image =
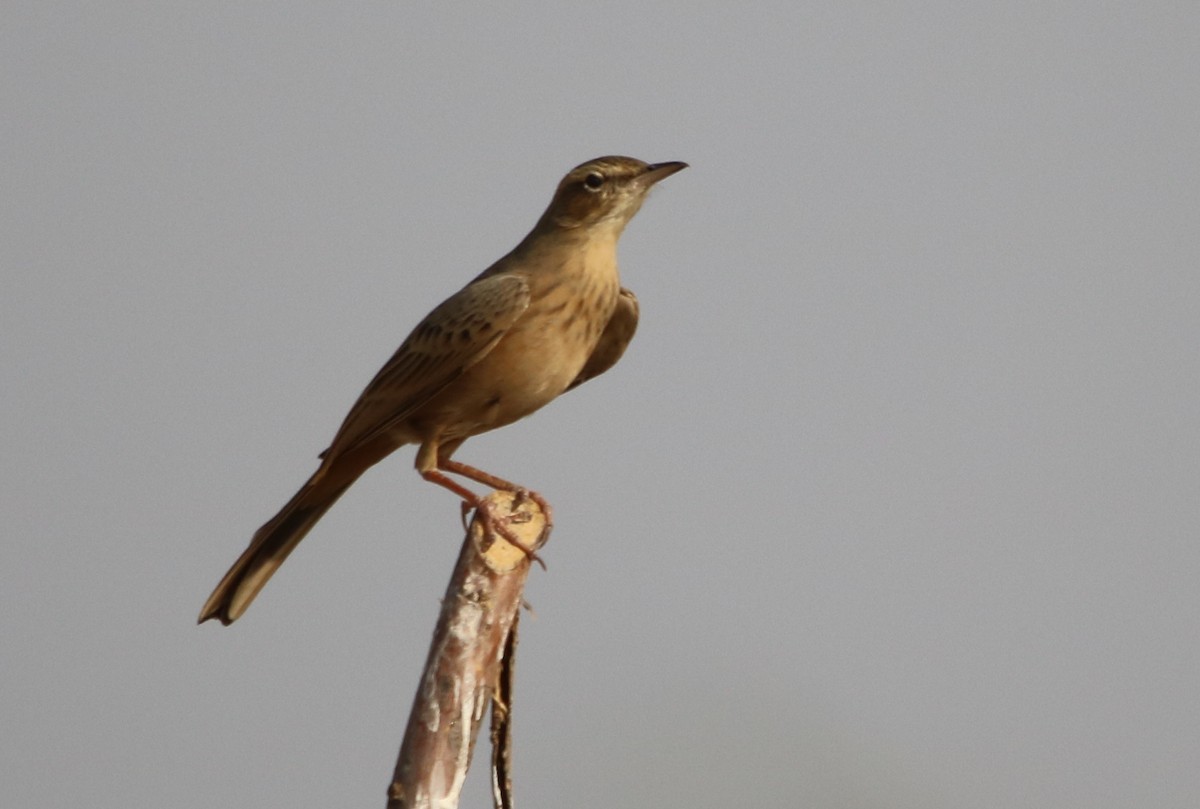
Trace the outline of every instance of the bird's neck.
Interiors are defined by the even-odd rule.
[[[561,227],[541,221],[510,254],[517,263],[535,266],[561,266],[566,263],[575,264],[588,275],[616,274],[616,247],[625,223],[614,221],[606,221],[583,227]]]

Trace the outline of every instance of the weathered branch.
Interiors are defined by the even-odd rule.
[[[524,551],[485,531],[477,515],[468,529],[460,556],[446,593],[423,675],[415,698],[389,792],[388,809],[452,809],[457,806],[477,735],[490,700],[497,698],[501,664],[521,600],[531,560]],[[486,498],[496,518],[516,515],[510,526],[519,539],[530,548],[540,547],[545,521],[539,507],[526,497],[516,504],[514,494],[494,491]]]
[[[492,764],[491,768],[493,803],[494,809],[513,809],[512,770],[512,717],[516,654],[519,628],[519,611],[508,636],[500,667],[497,689],[492,701],[492,719],[489,737],[492,747]]]

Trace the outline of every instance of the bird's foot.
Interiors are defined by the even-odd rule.
[[[543,570],[547,569],[546,564],[531,546],[516,535],[509,525],[513,523],[527,522],[531,516],[527,513],[508,514],[504,516],[500,516],[494,513],[492,505],[488,501],[480,499],[475,506],[476,513],[484,524],[485,529],[500,537],[525,553],[528,558],[541,566]],[[519,495],[514,504],[518,504],[520,500]],[[544,528],[541,537],[545,536],[546,530]]]
[[[553,527],[553,509],[547,500],[537,492],[521,487],[516,487],[513,492],[515,498],[514,505],[518,505],[527,500],[537,504],[544,517],[544,526],[538,540],[543,543],[548,539]]]

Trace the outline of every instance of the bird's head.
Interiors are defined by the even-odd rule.
[[[541,221],[542,226],[571,229],[585,227],[611,228],[617,236],[640,208],[651,187],[661,180],[687,167],[684,162],[669,162],[650,164],[634,158],[618,156],[607,156],[588,161],[571,170],[560,182],[554,196]]]

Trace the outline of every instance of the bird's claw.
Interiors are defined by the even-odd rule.
[[[543,514],[545,523],[539,539],[542,543],[548,538],[553,526],[553,511],[548,501],[536,492],[519,486],[513,492],[515,497],[514,505],[519,505],[525,502],[532,502],[536,504]]]
[[[533,516],[526,512],[514,513],[503,517],[499,517],[493,513],[491,505],[484,501],[480,501],[475,508],[477,514],[483,522],[486,529],[499,536],[512,545],[524,552],[530,560],[537,563],[544,570],[548,569],[546,564],[533,548],[520,538],[509,528],[509,524],[528,522]],[[544,528],[540,538],[545,536],[547,529]],[[519,496],[513,503],[519,503]]]

